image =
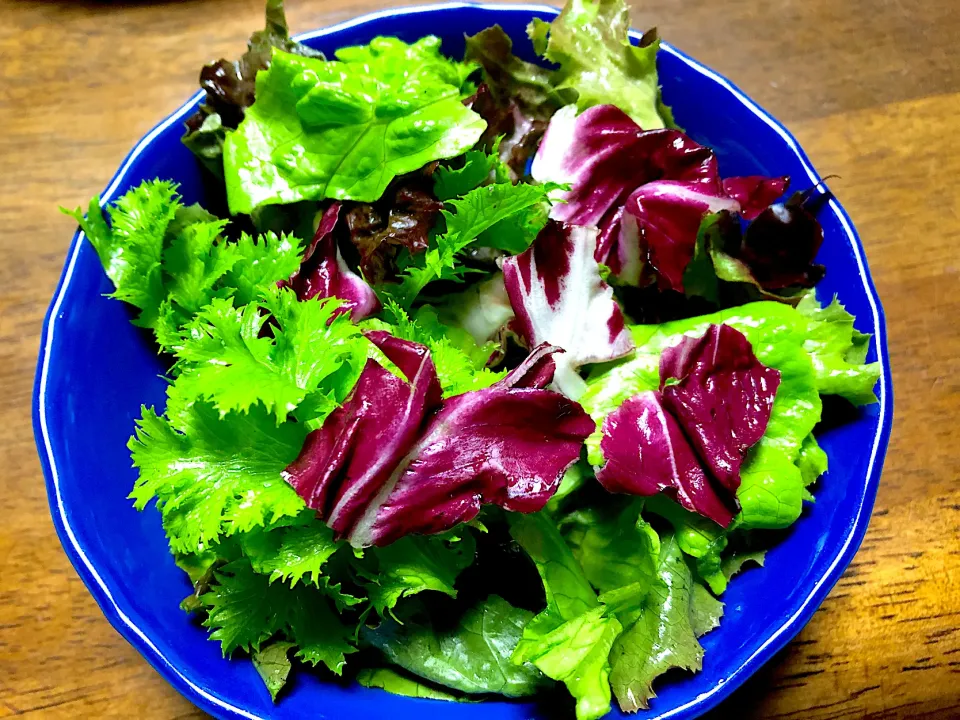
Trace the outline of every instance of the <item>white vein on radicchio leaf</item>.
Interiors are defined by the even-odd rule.
[[[538,181],[570,185],[570,191],[556,193],[551,217],[568,223],[599,227],[596,259],[608,265],[622,284],[640,285],[645,269],[653,270],[660,287],[683,291],[683,272],[692,258],[701,221],[708,213],[727,211],[741,214],[746,219],[754,218],[785,191],[788,178],[744,177],[721,180],[714,153],[675,129],[643,130],[623,111],[609,104],[590,108],[578,116],[574,105],[562,109],[553,117],[532,165],[532,175]]]
[[[299,270],[284,283],[295,291],[299,300],[308,300],[314,297],[335,297],[343,301],[336,313],[351,312],[353,321],[357,321],[378,311],[381,307],[379,300],[370,285],[361,277],[352,271],[342,257],[333,232],[338,222],[341,206],[340,202],[333,202],[324,212],[312,240],[305,250]]]
[[[780,379],[780,372],[759,363],[746,336],[728,325],[711,325],[701,338],[686,338],[660,355],[660,391],[647,391],[629,399],[603,421],[601,448],[606,464],[597,472],[597,480],[609,491],[648,496],[663,492],[671,495],[684,507],[728,528],[738,508],[736,494],[740,484],[740,470],[748,449],[759,441],[766,429]]]
[[[556,490],[565,471],[578,459],[583,441],[594,429],[594,423],[579,405],[560,394],[543,388],[554,378],[554,356],[562,350],[545,345],[536,348],[521,365],[492,387],[441,400],[435,369],[425,347],[378,332],[366,334],[403,373],[406,380],[397,377],[370,359],[351,398],[328,418],[323,427],[309,435],[298,458],[284,472],[285,479],[333,530],[356,546],[386,545],[410,533],[438,533],[475,517],[483,503],[494,503],[510,511],[533,512],[541,509]]]
[[[625,325],[623,315],[611,288],[601,277],[596,255],[597,229],[550,221],[527,251],[517,256],[505,258],[502,264],[505,286],[516,317],[510,326],[529,347],[549,343],[563,348],[566,352],[557,359],[556,387],[575,400],[583,392],[584,384],[576,370],[583,365],[613,360],[625,355],[635,348],[632,337]]]

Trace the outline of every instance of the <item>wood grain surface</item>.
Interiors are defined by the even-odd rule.
[[[728,76],[793,129],[821,172],[843,176],[832,184],[862,234],[872,272],[887,312],[896,396],[895,428],[869,533],[854,563],[801,635],[715,714],[715,718],[960,718],[960,269],[960,8],[955,0],[652,0],[635,8],[636,25],[657,24],[666,39]],[[56,284],[74,227],[56,206],[77,206],[102,189],[135,141],[194,92],[198,69],[206,60],[239,54],[249,32],[261,23],[261,0],[202,0],[132,3],[0,0],[0,485],[0,717],[73,718],[194,718],[202,715],[165,683],[105,621],[60,548],[51,522],[31,428],[31,393],[42,317]],[[384,5],[371,0],[290,0],[289,14],[295,30],[313,29]]]

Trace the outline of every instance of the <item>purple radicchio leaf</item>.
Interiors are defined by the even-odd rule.
[[[284,471],[283,476],[310,508],[316,510],[332,529],[342,535],[348,532],[415,441],[428,413],[439,406],[442,393],[431,357],[425,346],[399,339],[385,332],[373,331],[366,335],[405,376],[405,380],[391,373],[374,360],[368,360],[350,399],[330,415],[321,428],[309,434],[297,459]]]
[[[735,492],[740,482],[740,469],[747,450],[761,439],[768,423],[775,395],[780,383],[780,371],[760,364],[748,340],[741,332],[728,325],[711,325],[701,338],[686,337],[676,346],[665,349],[660,358],[661,391],[664,404],[679,421],[702,461],[713,477],[731,492]]]
[[[552,355],[560,348],[541,346],[518,368],[492,387],[449,398],[430,422],[421,437],[369,507],[349,537],[354,546],[386,545],[411,532],[438,533],[475,517],[483,504],[492,503],[511,511],[528,513],[540,510],[555,492],[566,470],[578,460],[582,443],[596,426],[579,405],[560,394],[542,388],[551,380]]]
[[[527,251],[517,256],[506,258],[503,262],[504,281],[515,315],[511,327],[528,347],[549,343],[563,348],[566,352],[559,357],[555,385],[574,400],[582,389],[582,381],[575,371],[582,365],[613,360],[631,352],[634,344],[611,288],[601,277],[595,255],[597,230],[550,221]]]
[[[662,492],[672,495],[683,507],[728,527],[738,507],[735,494],[740,484],[740,468],[748,449],[760,440],[767,426],[781,373],[759,363],[745,335],[727,325],[711,325],[701,338],[684,338],[677,346],[664,350],[660,360],[660,392],[648,391],[629,399],[604,420],[601,447],[606,463],[597,473],[598,480],[607,490],[647,496]]]
[[[661,392],[647,391],[630,398],[604,420],[601,447],[606,463],[597,473],[597,480],[610,492],[649,496],[663,492],[671,496],[685,508],[710,519],[724,527],[729,526],[735,513],[735,504],[719,493],[705,473],[677,421],[663,406]]]
[[[357,546],[386,545],[410,533],[437,533],[475,517],[483,503],[495,503],[509,510],[531,513],[542,508],[555,491],[565,471],[578,459],[582,443],[595,426],[581,407],[560,394],[543,389],[553,378],[555,347],[538,346],[521,365],[492,387],[459,395],[442,402],[434,368],[425,347],[381,333],[367,333],[369,337],[407,377],[406,383],[370,359],[351,398],[308,437],[299,457],[284,471],[284,477],[331,528]]]
[[[300,268],[285,284],[294,289],[299,300],[308,300],[314,297],[336,297],[344,301],[337,312],[351,312],[353,320],[357,321],[378,311],[381,305],[373,289],[358,275],[351,270],[342,257],[333,232],[338,222],[341,206],[340,202],[333,202],[324,212],[313,238],[304,253]]]
[[[714,153],[675,129],[644,131],[620,109],[607,105],[590,108],[577,117],[573,108],[565,108],[554,115],[533,164],[532,173],[536,180],[570,184],[570,191],[559,194],[550,216],[565,222],[599,227],[596,259],[608,265],[621,284],[641,286],[655,279],[660,288],[683,291],[683,274],[694,255],[698,231],[704,216],[721,211],[740,213],[748,219],[756,216],[782,193],[788,178],[752,177],[721,179]]]

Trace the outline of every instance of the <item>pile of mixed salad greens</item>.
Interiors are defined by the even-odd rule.
[[[822,306],[811,289],[825,272],[813,261],[824,237],[816,216],[827,195],[812,187],[783,200],[788,178],[720,177],[714,153],[676,128],[657,81],[655,32],[631,46],[624,0],[572,0],[552,24],[533,20],[528,35],[553,70],[519,59],[499,26],[468,37],[462,62],[442,56],[436,36],[410,44],[385,36],[327,57],[290,39],[280,1],[269,0],[266,29],[254,34],[244,57],[203,68],[204,98],[183,139],[203,164],[208,182],[208,209],[182,203],[175,183],[157,178],[132,189],[102,212],[98,197],[75,214],[116,289],[170,360],[167,408],[146,408],[129,445],[139,476],[131,495],[138,510],[155,501],[173,554],[195,588],[184,603],[228,654],[248,653],[275,699],[295,665],[307,664],[400,694],[459,701],[495,695],[517,698],[568,689],[580,720],[600,718],[615,699],[628,712],[649,706],[654,680],[672,667],[698,671],[704,654],[697,638],[718,625],[727,581],[795,520],[828,462],[814,435],[827,394],[858,405],[873,402],[879,368],[865,362],[869,342],[837,300]]]

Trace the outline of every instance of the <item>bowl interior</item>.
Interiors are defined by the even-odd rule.
[[[153,509],[138,514],[126,498],[136,477],[125,445],[143,404],[162,406],[164,395],[163,366],[148,335],[134,328],[123,304],[103,297],[112,289],[90,245],[75,241],[45,329],[37,383],[35,422],[55,523],[68,554],[111,621],[169,681],[206,710],[221,717],[416,717],[425,711],[447,718],[523,719],[546,716],[543,709],[528,703],[495,702],[459,705],[401,698],[376,690],[325,682],[301,672],[280,703],[274,706],[248,660],[222,660],[218,646],[177,607],[190,588],[168,552],[158,513]],[[724,596],[725,616],[720,627],[702,639],[706,652],[703,672],[692,676],[679,674],[660,684],[651,710],[639,713],[642,718],[691,717],[714,705],[799,631],[849,562],[865,531],[889,431],[890,406],[889,375],[885,367],[880,404],[862,411],[855,420],[825,434],[821,441],[830,458],[830,470],[819,482],[816,502],[768,557],[767,567],[738,576]],[[666,99],[674,108],[677,121],[695,139],[716,149],[723,175],[790,175],[799,189],[818,181],[787,133],[722,80],[668,47],[658,61]],[[412,41],[430,32],[442,37],[447,54],[461,56],[464,37],[497,22],[514,38],[518,53],[534,60],[524,29],[532,16],[550,17],[555,10],[514,6],[444,6],[384,13],[304,36],[308,44],[327,52],[384,34]],[[854,234],[835,202],[822,215],[826,238],[819,260],[829,268],[820,290],[822,299],[836,294],[857,317],[859,330],[876,334],[871,359],[884,354],[882,316]],[[103,198],[110,201],[147,178],[175,179],[186,202],[205,201],[197,163],[179,141],[182,121],[198,103],[196,98],[150,134],[129,157]]]

